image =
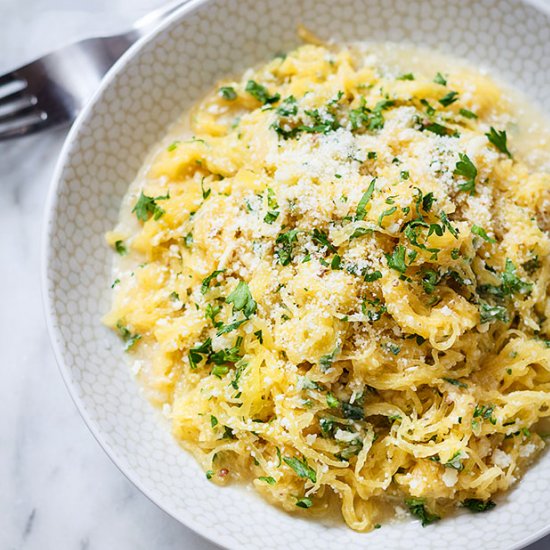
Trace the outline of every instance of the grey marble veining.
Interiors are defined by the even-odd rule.
[[[40,285],[40,251],[44,207],[50,179],[66,132],[59,131],[0,145],[0,373],[0,550],[95,550],[184,549],[211,550],[215,547],[169,517],[139,492],[110,461],[84,425],[63,384],[50,348],[43,315]],[[0,0],[0,73],[54,47],[88,33],[115,29],[161,4],[160,0]],[[529,548],[533,550],[550,549],[548,537]]]

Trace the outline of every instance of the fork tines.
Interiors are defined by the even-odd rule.
[[[27,91],[27,82],[13,73],[8,73],[4,75],[0,75],[0,140],[5,139],[26,133],[31,129],[43,124],[47,117],[46,113],[37,107],[37,98]]]

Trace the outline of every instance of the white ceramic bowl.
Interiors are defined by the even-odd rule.
[[[550,454],[546,454],[493,512],[477,515],[458,515],[424,529],[415,520],[387,526],[370,534],[358,534],[338,523],[314,522],[287,515],[264,502],[253,492],[237,487],[220,488],[208,482],[193,460],[171,438],[168,427],[140,395],[123,358],[121,342],[99,322],[109,303],[112,251],[105,245],[103,234],[115,224],[120,201],[150,147],[163,135],[167,127],[221,77],[236,73],[297,45],[296,24],[302,23],[321,37],[340,40],[401,41],[440,49],[491,69],[524,91],[550,113],[550,3],[509,0],[209,0],[191,1],[150,37],[133,47],[115,66],[70,133],[61,156],[50,195],[44,245],[44,286],[51,337],[64,379],[87,424],[113,461],[145,494],[174,517],[216,543],[233,549],[368,548],[373,550],[407,548],[430,548],[502,550],[521,547],[550,531]]]

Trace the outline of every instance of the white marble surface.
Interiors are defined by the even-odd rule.
[[[167,550],[184,549],[211,550],[215,547],[173,520],[142,495],[113,465],[85,427],[63,384],[50,348],[43,315],[40,286],[40,245],[44,206],[50,178],[66,132],[59,131],[0,145],[0,350],[2,379],[0,390],[0,550],[25,549],[47,550],[100,549],[132,550],[143,549]],[[114,28],[130,21],[163,2],[156,0],[0,0],[0,73],[56,46],[91,32]],[[532,546],[529,550],[549,550],[550,541],[549,537]]]

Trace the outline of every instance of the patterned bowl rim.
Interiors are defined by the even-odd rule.
[[[91,417],[73,382],[61,348],[62,336],[54,309],[52,288],[48,274],[53,253],[52,240],[54,222],[63,172],[81,132],[87,123],[91,112],[118,75],[125,69],[128,62],[138,56],[145,45],[154,40],[174,24],[211,1],[209,0],[188,0],[153,31],[140,39],[128,49],[105,75],[98,88],[79,115],[67,135],[55,167],[46,201],[41,242],[41,290],[44,312],[49,338],[62,379],[78,411],[87,427],[99,445],[122,474],[144,495],[153,503],[174,519],[209,541],[222,548],[238,549],[238,542],[231,536],[222,537],[210,530],[207,524],[189,517],[182,519],[170,505],[153,496],[152,492],[128,463],[104,437],[100,427]],[[550,533],[550,519],[547,525],[510,546],[505,550],[521,550]],[[550,15],[550,0],[516,0],[517,2],[531,5],[540,12]]]

